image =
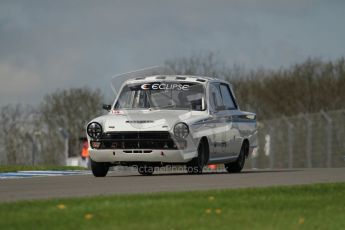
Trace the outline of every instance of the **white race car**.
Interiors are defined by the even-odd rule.
[[[139,174],[146,175],[151,175],[156,167],[170,165],[186,165],[187,172],[193,174],[202,173],[203,167],[208,164],[224,164],[227,172],[240,172],[244,165],[245,159],[257,144],[256,114],[241,111],[237,103],[230,84],[223,80],[207,77],[172,75],[155,75],[130,79],[124,82],[114,104],[102,106],[110,113],[94,119],[87,125],[87,135],[89,143],[89,151],[93,175],[97,177],[103,177],[107,174],[109,167],[118,165],[127,166],[137,166]]]

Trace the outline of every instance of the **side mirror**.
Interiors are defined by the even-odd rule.
[[[103,104],[102,108],[105,110],[110,111],[111,109],[111,105]]]

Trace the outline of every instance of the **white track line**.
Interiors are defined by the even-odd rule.
[[[0,173],[0,179],[4,179],[23,178],[39,177],[54,176],[60,176],[77,175],[90,174],[90,171],[84,170],[75,170],[71,171],[67,170],[63,171],[53,170],[49,170],[47,171],[22,171],[14,172]]]

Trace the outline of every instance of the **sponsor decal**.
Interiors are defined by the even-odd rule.
[[[142,86],[141,84],[141,89],[146,90],[150,89],[151,84],[143,84]]]
[[[141,89],[146,90],[182,90],[184,91],[189,90],[190,84],[172,83],[151,83],[153,84],[146,83],[141,85]]]

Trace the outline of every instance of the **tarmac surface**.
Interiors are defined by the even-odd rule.
[[[295,185],[321,183],[341,182],[345,182],[345,168],[324,168],[320,169],[304,169],[282,170],[246,170],[238,174],[229,174],[225,172],[207,172],[201,175],[189,175],[185,173],[176,173],[160,172],[156,173],[152,176],[142,176],[135,172],[128,171],[128,172],[117,171],[111,172],[104,178],[96,178],[91,175],[77,175],[46,177],[38,177],[0,180],[0,202],[23,200],[74,197],[79,197],[99,195],[148,193],[157,192],[188,191],[214,189],[260,187],[287,185]]]

